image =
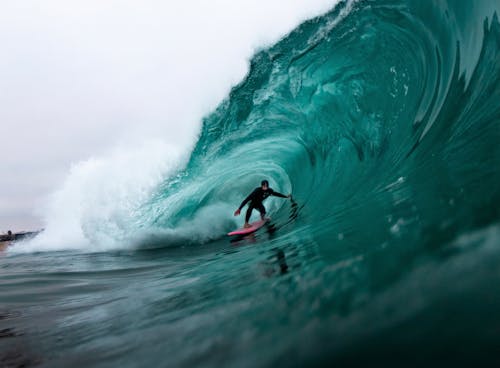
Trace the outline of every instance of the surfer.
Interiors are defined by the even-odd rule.
[[[246,214],[244,228],[250,228],[249,220],[251,216],[253,209],[257,209],[260,213],[262,220],[265,218],[266,210],[262,203],[266,198],[270,196],[274,196],[284,198],[291,198],[291,194],[286,195],[276,192],[271,188],[269,188],[269,184],[267,180],[263,180],[260,187],[258,187],[249,195],[245,198],[239,207],[234,213],[234,216],[238,216],[240,213],[242,208],[250,201]]]

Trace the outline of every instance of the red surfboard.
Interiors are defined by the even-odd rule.
[[[227,235],[229,236],[240,235],[244,235],[252,233],[256,231],[264,225],[269,219],[263,219],[265,220],[260,220],[249,224],[252,225],[248,228],[241,228],[234,231],[228,233]]]

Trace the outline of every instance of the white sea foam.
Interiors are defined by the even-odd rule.
[[[84,249],[97,251],[120,247],[122,241],[128,238],[133,228],[134,215],[142,203],[149,198],[151,192],[162,179],[185,161],[178,152],[160,140],[152,140],[132,148],[117,147],[106,157],[92,158],[74,165],[61,188],[48,199],[42,214],[46,220],[46,229],[39,236],[12,249],[16,251],[37,251],[71,249]]]

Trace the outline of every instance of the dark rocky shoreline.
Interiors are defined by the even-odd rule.
[[[23,232],[12,233],[0,234],[0,242],[13,241],[21,240],[27,238],[31,238],[37,235],[40,231],[21,231]]]
[[[0,234],[0,251],[4,250],[13,242],[21,240],[29,239],[34,237],[38,234],[44,230],[39,230],[37,231],[26,231],[16,232],[14,233],[9,231],[8,233]]]

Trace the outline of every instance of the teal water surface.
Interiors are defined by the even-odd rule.
[[[500,319],[500,35],[499,1],[379,1],[344,1],[328,13],[304,23],[278,43],[255,54],[248,75],[206,120],[186,168],[164,179],[153,195],[135,211],[126,227],[130,236],[119,235],[124,249],[98,253],[60,251],[31,254],[5,253],[0,260],[0,361],[2,366],[71,366],[280,367],[368,365],[378,363],[397,366],[444,364],[494,366],[499,363]],[[224,235],[242,222],[230,217],[244,196],[266,177],[277,191],[294,194],[294,202],[271,198],[266,203],[273,224],[252,237],[232,242]],[[90,241],[112,236],[117,224],[103,223],[86,232]]]

